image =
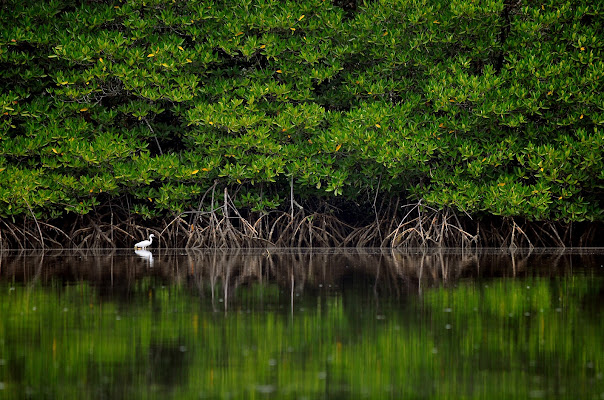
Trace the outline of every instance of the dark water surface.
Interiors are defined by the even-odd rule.
[[[418,251],[396,252],[375,250],[321,251],[289,250],[187,252],[157,249],[137,255],[131,250],[95,252],[0,253],[0,399],[394,399],[604,399],[604,251],[574,251]]]

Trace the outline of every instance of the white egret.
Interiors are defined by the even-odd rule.
[[[153,233],[149,236],[149,240],[144,240],[135,244],[134,247],[136,249],[141,249],[145,250],[146,248],[147,247],[151,245],[152,243],[153,238],[155,237]]]

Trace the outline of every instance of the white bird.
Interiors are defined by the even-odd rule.
[[[152,243],[153,238],[155,237],[153,233],[149,236],[149,240],[144,240],[135,244],[134,247],[136,249],[146,249],[146,247],[150,246]]]

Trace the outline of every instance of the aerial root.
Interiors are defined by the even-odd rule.
[[[448,208],[440,210],[427,206],[420,199],[419,203],[402,206],[407,211],[402,219],[394,230],[386,237],[382,243],[382,247],[443,247],[448,246],[465,247],[478,244],[479,237],[478,232],[474,235],[466,231],[459,220],[456,214]]]
[[[156,229],[143,225],[142,221],[115,206],[106,214],[94,216],[79,216],[67,226],[56,226],[46,221],[34,220],[28,216],[18,223],[0,219],[0,249],[63,248],[107,248],[128,247],[152,233],[158,238],[153,247],[196,248],[306,247],[381,247],[385,248],[408,247],[501,247],[512,248],[546,246],[563,247],[567,244],[586,246],[597,240],[598,224],[583,225],[577,230],[576,225],[550,222],[531,222],[518,218],[489,219],[485,221],[473,221],[469,215],[457,213],[451,208],[436,209],[421,201],[401,206],[398,199],[374,201],[374,215],[366,222],[354,226],[338,218],[330,208],[325,212],[309,212],[297,203],[285,211],[253,212],[237,208],[235,200],[227,189],[221,190],[220,199],[216,194],[218,189],[215,184],[204,196],[207,209],[202,208],[203,200],[197,210],[174,214],[171,219],[149,221]]]

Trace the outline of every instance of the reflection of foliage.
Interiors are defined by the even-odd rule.
[[[604,353],[601,339],[604,327],[600,320],[590,318],[581,311],[585,301],[602,289],[602,277],[577,276],[551,279],[535,278],[462,282],[457,287],[428,289],[421,297],[411,297],[403,304],[382,297],[359,308],[359,301],[348,301],[343,297],[367,297],[365,293],[332,291],[329,296],[295,298],[293,316],[287,300],[281,310],[275,302],[280,295],[276,286],[249,285],[237,287],[232,312],[218,313],[212,311],[210,298],[193,296],[186,284],[159,285],[148,279],[135,285],[128,302],[103,301],[89,284],[16,287],[0,284],[0,357],[4,362],[0,374],[8,400],[25,397],[27,389],[37,398],[188,398],[259,397],[264,392],[277,392],[280,398],[330,396],[379,398],[407,396],[429,398],[523,398],[539,394],[563,398],[587,398],[604,390],[602,360],[596,356]],[[355,323],[349,319],[356,312]]]
[[[523,368],[550,379],[547,375],[553,373],[579,380],[595,377],[595,371],[602,371],[604,365],[598,355],[604,352],[602,341],[597,339],[602,333],[603,325],[582,310],[582,300],[602,289],[603,279],[592,280],[585,278],[559,279],[536,279],[527,280],[491,281],[479,283],[463,284],[455,289],[444,289],[426,292],[425,301],[433,312],[433,321],[438,321],[438,329],[443,329],[443,323],[450,324],[455,345],[463,355],[478,356],[481,364],[494,368],[512,369]],[[462,364],[455,357],[445,360],[449,363]]]

